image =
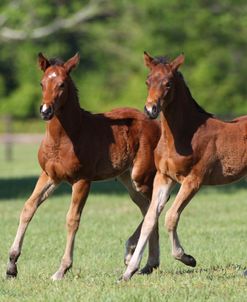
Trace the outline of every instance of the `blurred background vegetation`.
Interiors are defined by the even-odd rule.
[[[72,0],[1,0],[0,8],[0,115],[11,114],[21,122],[38,117],[41,92],[39,84],[42,74],[37,65],[37,54],[41,51],[48,57],[59,57],[65,60],[78,51],[82,58],[79,66],[72,76],[79,90],[81,106],[93,112],[102,112],[118,106],[132,106],[142,110],[146,95],[145,79],[147,71],[143,64],[143,50],[147,51],[154,55],[166,55],[172,59],[183,51],[186,57],[185,65],[181,69],[194,97],[206,110],[227,118],[237,115],[247,113],[247,0],[192,0],[188,1],[176,0]]]

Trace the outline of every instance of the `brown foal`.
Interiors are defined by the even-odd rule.
[[[221,121],[205,111],[195,102],[182,76],[178,69],[184,61],[184,56],[180,55],[174,60],[169,62],[163,57],[154,58],[144,52],[145,64],[150,70],[146,83],[148,87],[148,95],[145,110],[151,119],[156,118],[160,112],[161,130],[161,137],[155,152],[155,161],[157,172],[154,181],[152,200],[141,229],[141,233],[135,251],[123,276],[124,281],[130,279],[139,266],[145,246],[153,230],[158,222],[158,218],[167,201],[169,195],[175,183],[182,184],[172,205],[165,215],[165,225],[169,235],[172,247],[172,254],[174,258],[189,266],[196,267],[196,261],[192,256],[185,254],[184,250],[179,241],[177,230],[179,219],[183,210],[202,185],[220,185],[227,184],[240,179],[247,174],[247,115],[228,122]]]
[[[54,280],[62,279],[67,270],[72,266],[75,235],[78,229],[81,215],[84,206],[90,189],[90,185],[92,181],[104,180],[116,177],[127,189],[131,198],[138,206],[144,216],[148,208],[152,193],[153,180],[156,172],[153,154],[160,136],[160,125],[156,121],[152,121],[139,111],[134,109],[124,108],[101,114],[92,114],[80,108],[77,91],[70,75],[71,70],[79,63],[79,55],[76,55],[64,63],[56,59],[49,60],[39,53],[39,66],[44,72],[41,84],[43,97],[40,112],[42,118],[47,121],[46,132],[38,153],[38,158],[42,171],[32,194],[25,203],[21,213],[19,225],[15,239],[10,250],[7,276],[13,277],[17,276],[17,267],[16,263],[21,252],[24,236],[29,223],[37,209],[62,181],[66,181],[72,185],[72,195],[71,204],[67,216],[67,241],[65,251],[59,268],[52,278]],[[158,228],[156,228],[150,238],[148,263],[141,273],[149,273],[159,265],[159,251]],[[129,261],[135,249],[141,228],[141,223],[126,243],[125,264]]]

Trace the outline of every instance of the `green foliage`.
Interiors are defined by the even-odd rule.
[[[32,117],[36,115],[37,107],[36,109],[37,104],[36,102],[39,97],[39,94],[36,88],[35,90],[32,84],[33,83],[26,82],[17,89],[13,91],[13,92],[7,100],[7,102],[4,102],[2,106],[2,112],[7,113],[11,112],[10,113],[14,116],[19,118]]]
[[[51,35],[45,36],[38,39],[26,39],[19,41],[2,38],[0,53],[0,115],[7,112],[19,117],[37,117],[41,93],[38,86],[41,73],[36,66],[37,52],[42,51],[49,57],[57,56],[66,60],[78,50],[81,55],[81,62],[77,70],[72,75],[79,89],[81,104],[85,108],[96,112],[103,111],[119,106],[132,106],[142,109],[146,98],[145,78],[147,71],[143,65],[143,51],[147,50],[154,55],[168,55],[171,59],[183,51],[186,56],[186,61],[182,71],[195,99],[207,110],[218,114],[230,116],[246,113],[247,109],[246,97],[247,89],[245,82],[247,67],[246,51],[247,47],[246,37],[247,33],[247,1],[239,0],[204,1],[158,0],[149,1],[139,0],[134,1],[128,0],[123,1],[104,0],[100,5],[104,12],[88,21],[70,28],[64,28]],[[64,1],[26,0],[24,1],[2,1],[0,5],[2,16],[7,19],[3,25],[14,29],[21,29],[30,34],[34,28],[49,26],[54,20],[71,18],[79,10],[96,1]]]

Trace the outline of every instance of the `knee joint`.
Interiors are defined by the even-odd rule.
[[[34,212],[36,211],[37,207],[32,206],[28,205],[25,205],[23,209],[21,214],[21,218],[20,218],[22,222],[27,223],[29,223],[31,220]]]
[[[69,218],[67,218],[66,224],[67,222],[67,227],[69,230],[74,229],[72,230],[77,230],[79,226],[79,219]]]
[[[168,232],[172,231],[176,228],[178,220],[178,215],[176,214],[171,213],[168,211],[165,218],[165,226]]]

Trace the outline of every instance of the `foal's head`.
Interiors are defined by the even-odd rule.
[[[180,55],[172,61],[168,62],[164,57],[159,57],[155,58],[151,57],[148,53],[144,52],[144,57],[145,65],[151,70],[147,78],[146,82],[148,89],[148,95],[144,109],[148,116],[153,119],[158,117],[159,113],[163,108],[164,111],[166,107],[172,99],[175,87],[175,74],[179,67],[184,61],[184,55]]]
[[[64,63],[58,59],[54,59],[50,60],[46,59],[42,53],[39,53],[38,58],[38,62],[41,69],[44,73],[41,81],[42,93],[42,104],[40,108],[40,114],[43,120],[51,120],[54,114],[58,113],[65,103],[68,95],[68,90],[70,78],[69,75],[71,70],[76,67],[79,62],[79,54],[77,54]]]

